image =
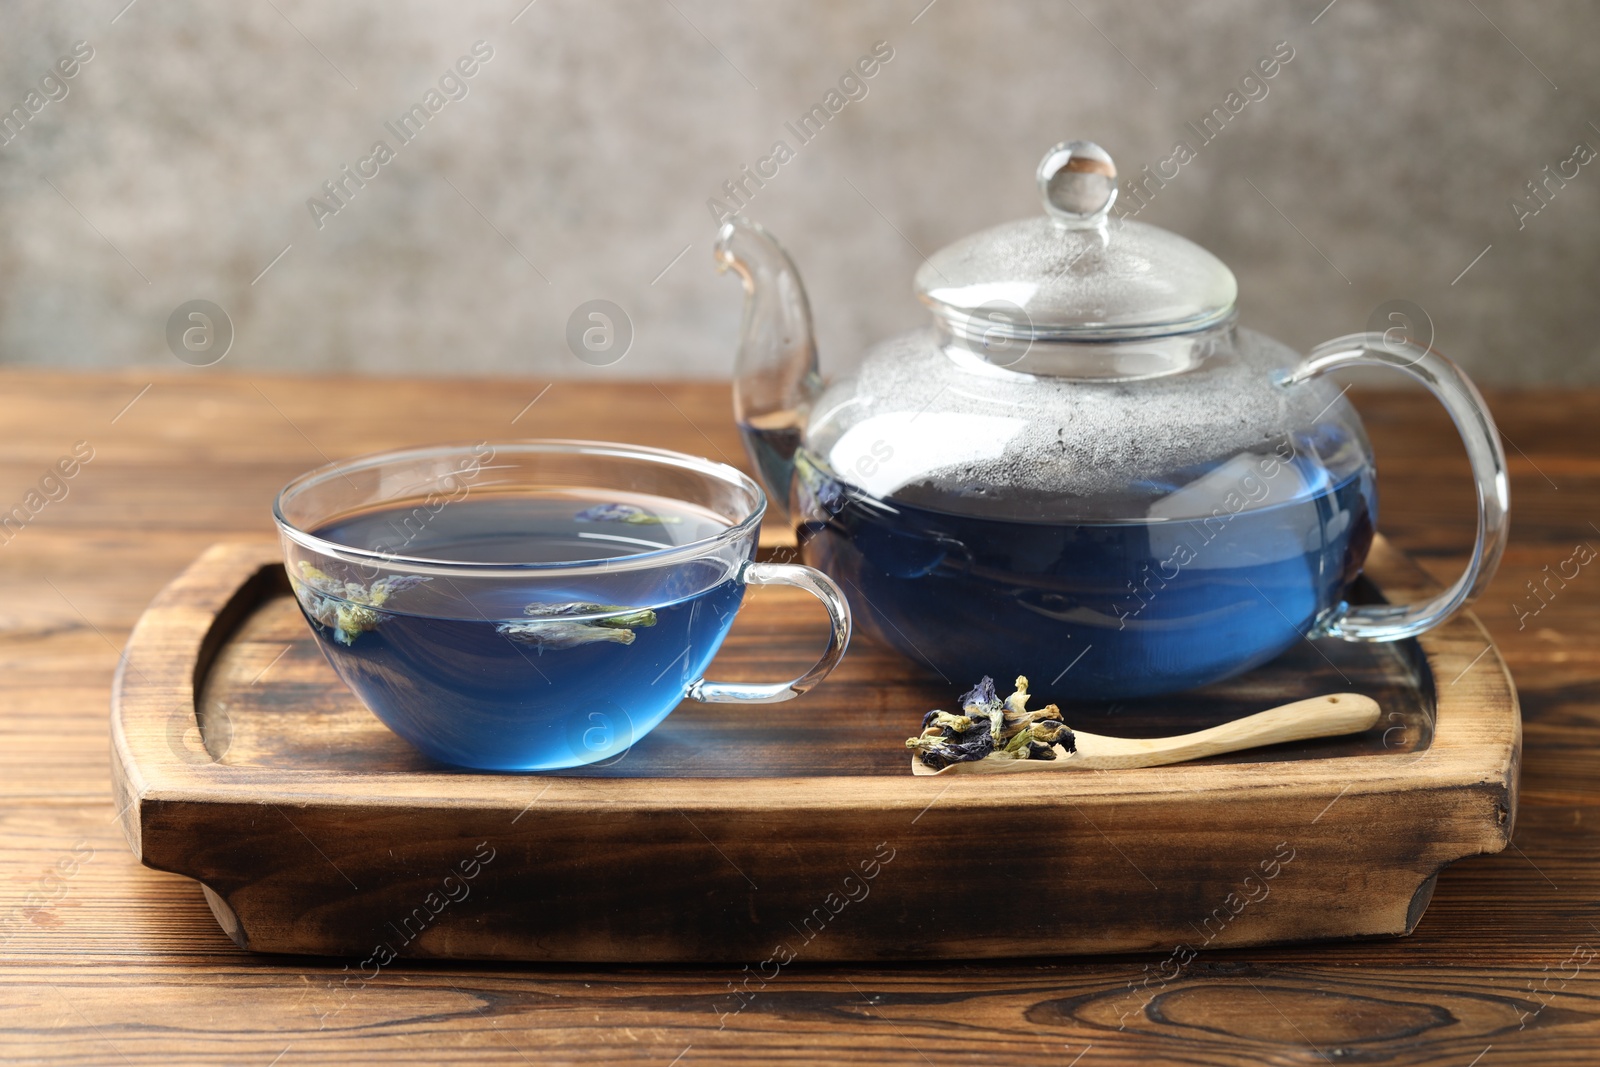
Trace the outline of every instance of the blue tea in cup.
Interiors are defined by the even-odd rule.
[[[805,566],[754,562],[765,494],[735,468],[687,455],[643,447],[579,441],[533,441],[403,450],[332,465],[301,476],[282,490],[274,507],[291,585],[324,653],[345,684],[393,731],[436,761],[483,770],[535,771],[578,767],[614,756],[656,727],[682,700],[765,703],[792,699],[825,677],[842,656],[851,630],[847,601],[829,578]],[[749,584],[786,584],[804,588],[822,601],[830,616],[829,644],[821,660],[804,677],[783,684],[727,684],[702,677],[730,628]]]

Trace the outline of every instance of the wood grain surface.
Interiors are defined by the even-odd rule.
[[[214,544],[158,595],[130,636],[111,706],[114,795],[129,842],[148,866],[196,878],[228,935],[253,951],[344,956],[628,963],[834,961],[939,960],[1176,951],[1405,934],[1419,921],[1443,864],[1504,849],[1514,822],[1520,723],[1504,665],[1469,611],[1412,642],[1378,645],[1311,641],[1266,669],[1185,695],[1099,707],[1062,698],[1070,721],[1118,722],[1151,734],[1238,718],[1265,705],[1358,685],[1397,707],[1388,722],[1373,699],[1356,736],[1308,740],[1153,772],[1106,768],[1041,782],[1012,776],[936,784],[907,774],[904,736],[961,688],[922,682],[911,665],[883,647],[862,641],[834,679],[787,708],[684,704],[647,738],[578,774],[477,774],[430,762],[396,739],[352,696],[321,655],[291,598],[274,542]],[[819,626],[804,617],[800,590],[760,590],[749,601],[711,674],[751,675],[812,653]],[[1367,578],[1401,602],[1434,594],[1425,575],[1379,537],[1367,562]],[[574,924],[565,907],[581,899],[591,919]]]
[[[1062,960],[858,966],[787,964],[762,987],[759,966],[662,968],[394,963],[370,973],[337,960],[252,956],[227,940],[188,880],[142,868],[123,843],[110,790],[106,703],[123,641],[151,597],[213,540],[271,534],[266,503],[283,480],[325,458],[426,441],[523,435],[603,436],[739,459],[723,386],[557,383],[530,407],[547,383],[235,378],[209,368],[160,378],[11,371],[0,377],[0,508],[21,500],[81,440],[95,455],[0,551],[0,1062],[71,1064],[626,1063],[1153,1064],[1578,1064],[1595,1062],[1600,1029],[1600,571],[1591,565],[1537,602],[1526,587],[1600,537],[1600,392],[1499,393],[1489,398],[1510,443],[1514,536],[1499,577],[1476,608],[1516,677],[1524,714],[1523,779],[1514,848],[1445,870],[1423,922],[1405,939],[1276,948]],[[1381,530],[1439,579],[1453,578],[1470,543],[1471,492],[1461,447],[1443,414],[1420,394],[1357,394],[1380,460]]]

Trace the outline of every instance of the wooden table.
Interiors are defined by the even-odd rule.
[[[742,464],[724,386],[455,381],[254,378],[200,370],[168,376],[0,373],[0,512],[38,490],[45,506],[25,525],[0,532],[0,999],[0,1062],[283,1065],[383,1062],[870,1063],[1202,1064],[1427,1063],[1457,1067],[1600,1062],[1600,566],[1586,566],[1541,607],[1525,587],[1586,543],[1600,548],[1600,390],[1492,394],[1491,402],[1508,438],[1514,502],[1513,540],[1498,579],[1477,609],[1509,660],[1521,692],[1526,738],[1515,846],[1446,870],[1417,933],[1403,940],[1200,954],[1176,981],[1135,993],[1159,958],[869,967],[795,967],[721,1027],[734,969],[393,965],[350,998],[339,992],[343,961],[248,955],[222,935],[193,882],[139,867],[116,829],[108,788],[107,696],[123,639],[151,596],[212,540],[270,533],[269,500],[286,478],[325,459],[423,441],[538,436],[609,437],[728,457]],[[1385,533],[1442,579],[1454,576],[1469,540],[1470,491],[1462,449],[1441,411],[1417,393],[1362,394],[1358,400],[1380,458]],[[76,448],[93,457],[58,482],[45,476]]]

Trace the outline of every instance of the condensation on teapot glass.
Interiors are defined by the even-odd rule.
[[[1289,436],[1300,435],[1321,417],[1315,445],[1326,473],[1342,478],[1370,461],[1365,440],[1337,386],[1329,382],[1290,392],[1274,381],[1300,359],[1296,352],[1255,332],[1229,327],[1181,341],[1203,352],[1192,373],[1098,381],[1076,376],[1029,376],[986,367],[978,375],[940,349],[933,331],[920,331],[883,342],[868,353],[856,375],[829,388],[815,407],[805,438],[808,450],[844,479],[876,497],[911,499],[939,510],[1049,520],[1072,518],[1114,522],[1146,518],[1155,503],[1234,455],[1272,452]],[[1104,347],[1129,348],[1129,359],[1160,341]],[[1274,500],[1289,490],[1289,477],[1274,486]],[[1195,510],[1207,516],[1216,500]],[[1035,348],[1084,348],[1053,343]]]

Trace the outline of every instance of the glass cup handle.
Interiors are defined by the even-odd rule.
[[[830,616],[829,643],[817,663],[799,678],[784,683],[719,683],[700,679],[691,684],[686,695],[697,701],[711,703],[775,703],[789,700],[808,691],[829,674],[843,657],[851,634],[851,616],[848,603],[841,589],[826,575],[810,567],[794,564],[750,562],[745,565],[740,578],[749,585],[787,585],[805,590],[820,600]]]
[[[1477,502],[1477,533],[1473,552],[1465,571],[1452,586],[1431,600],[1409,605],[1339,605],[1318,628],[1319,633],[1355,641],[1382,642],[1415,636],[1437,625],[1480,594],[1493,577],[1505,546],[1508,526],[1509,490],[1505,458],[1498,431],[1485,402],[1464,371],[1436,350],[1390,334],[1370,332],[1345,336],[1320,344],[1287,378],[1285,384],[1290,386],[1314,379],[1330,371],[1351,366],[1382,366],[1400,371],[1424,384],[1448,411],[1466,447],[1475,483]]]

